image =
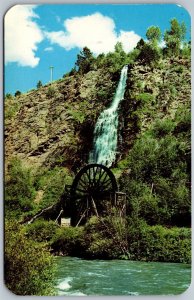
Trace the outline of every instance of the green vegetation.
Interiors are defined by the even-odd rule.
[[[6,285],[11,291],[17,295],[54,295],[53,284],[54,264],[53,259],[50,255],[48,250],[45,245],[40,243],[34,242],[32,238],[26,237],[25,233],[25,229],[21,226],[15,221],[11,220],[5,222],[5,237],[6,235],[5,244],[5,281]]]
[[[43,86],[41,81],[40,80],[37,82],[37,86],[36,84],[37,89],[41,88]]]
[[[21,93],[18,89],[15,93],[15,97],[19,97],[21,94]]]
[[[53,98],[55,96],[56,92],[54,88],[55,87],[50,86],[48,87],[47,96],[49,98]]]
[[[21,161],[16,158],[11,161],[11,162],[9,166],[9,175],[6,180],[5,193],[5,212],[8,217],[13,214],[17,216],[22,214],[28,212],[33,209],[33,200],[35,196],[36,192],[33,183],[34,178],[33,177],[30,169],[23,167]]]
[[[165,32],[164,39],[164,40],[166,43],[166,51],[168,55],[172,56],[176,55],[175,56],[179,55],[181,46],[181,44],[184,40],[186,32],[186,28],[184,22],[180,24],[179,23],[177,20],[178,19],[172,19],[170,23],[171,23],[171,28]]]
[[[121,43],[117,43],[113,52],[96,56],[86,47],[78,54],[74,68],[60,80],[41,88],[38,92],[44,106],[41,121],[46,115],[48,120],[38,125],[30,118],[29,127],[32,123],[33,138],[24,141],[26,151],[24,157],[21,148],[15,145],[22,134],[21,130],[8,144],[7,149],[15,156],[6,163],[5,198],[5,258],[6,266],[5,281],[9,289],[19,295],[52,295],[54,264],[51,254],[58,255],[69,255],[87,258],[111,259],[115,258],[147,261],[176,262],[190,263],[191,237],[191,129],[190,94],[190,65],[191,43],[185,41],[185,25],[173,19],[164,35],[165,46],[161,49],[160,44],[162,38],[160,28],[152,26],[146,32],[147,41],[141,39],[134,50],[125,54]],[[62,207],[69,208],[69,199],[65,187],[71,185],[76,172],[86,163],[92,144],[94,126],[99,113],[111,102],[120,74],[121,68],[128,63],[128,77],[125,95],[120,107],[120,135],[124,140],[118,144],[118,159],[112,169],[117,179],[120,191],[126,192],[127,202],[127,216],[125,220],[120,220],[114,210],[102,218],[92,217],[84,226],[64,228],[59,226],[56,220]],[[33,97],[37,100],[37,91],[32,91],[26,98],[17,90],[15,97],[8,94],[5,98],[5,120],[9,135],[14,135],[14,128],[20,127],[16,122],[29,108],[33,109]],[[36,167],[29,168],[28,156],[38,162]],[[32,219],[48,207],[53,207],[38,218]],[[37,142],[35,151],[29,148]],[[38,90],[43,84],[39,81],[37,85]],[[49,109],[44,103],[49,99]],[[20,155],[21,160],[17,158],[17,151]],[[40,104],[37,113],[42,109]]]

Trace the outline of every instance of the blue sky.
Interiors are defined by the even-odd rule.
[[[40,79],[44,85],[50,81],[50,65],[54,66],[53,75],[53,79],[56,80],[60,78],[74,67],[77,55],[84,46],[88,46],[93,52],[95,56],[102,52],[107,53],[113,50],[116,42],[121,41],[126,52],[130,52],[136,45],[140,38],[145,38],[147,28],[153,25],[161,28],[163,34],[165,30],[170,28],[170,19],[177,18],[180,22],[184,21],[187,27],[187,33],[186,38],[190,41],[190,16],[186,10],[178,5],[170,4],[118,5],[114,4],[99,5],[77,4],[61,5],[19,5],[15,6],[9,10],[5,17],[5,74],[4,81],[5,93],[10,93],[14,94],[16,90],[24,92],[37,87],[35,86]]]

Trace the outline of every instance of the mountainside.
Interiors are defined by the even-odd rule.
[[[117,42],[113,51],[106,54],[93,55],[89,48],[84,47],[77,56],[74,68],[60,79],[43,86],[41,81],[37,81],[37,89],[24,93],[16,91],[14,96],[10,94],[5,94],[5,197],[4,201],[5,215],[5,282],[11,291],[19,295],[51,295],[51,284],[56,286],[53,255],[73,256],[88,259],[117,259],[182,263],[191,264],[191,43],[185,39],[186,29],[184,22],[180,23],[175,18],[170,21],[170,29],[164,32],[163,37],[159,27],[153,25],[147,29],[146,40],[140,39],[135,48],[126,54],[121,42]]]
[[[5,104],[5,147],[6,163],[8,163],[12,157],[16,156],[26,163],[26,165],[36,167],[47,166],[52,167],[57,165],[67,167],[74,170],[83,166],[87,161],[89,152],[92,146],[93,132],[96,120],[100,113],[112,100],[116,87],[118,81],[110,74],[102,69],[98,69],[82,75],[78,74],[71,75],[40,88],[10,99],[6,99]],[[131,147],[137,134],[144,131],[151,126],[152,122],[157,118],[162,119],[169,116],[173,119],[177,110],[183,108],[190,108],[190,59],[162,59],[158,66],[154,68],[137,62],[129,66],[127,85],[125,97],[120,106],[120,128],[119,133],[120,139],[118,160],[124,157]]]
[[[105,74],[101,75],[101,70],[89,72],[83,76],[78,75],[65,77],[65,78],[36,90],[12,99],[6,100],[5,107],[5,117],[6,131],[5,130],[6,159],[7,163],[11,157],[16,156],[23,160],[28,166],[33,165],[34,167],[60,165],[67,166],[71,168],[75,165],[81,165],[91,146],[94,126],[97,116],[111,99],[113,95],[115,82],[112,81],[109,74]],[[105,101],[100,100],[99,92],[109,95]]]

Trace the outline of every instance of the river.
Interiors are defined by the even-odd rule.
[[[56,257],[57,267],[56,287],[58,295],[76,296],[95,295],[101,296],[104,295],[176,295],[182,293],[189,287],[191,278],[191,266],[186,264],[170,263],[148,262],[141,262],[118,260],[85,260],[77,258],[67,257]]]

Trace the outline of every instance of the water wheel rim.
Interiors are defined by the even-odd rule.
[[[71,197],[74,198],[81,196],[93,196],[94,193],[101,195],[101,194],[114,192],[118,189],[116,180],[111,170],[107,167],[103,165],[99,164],[89,164],[80,170],[76,176],[73,182],[71,189]]]

